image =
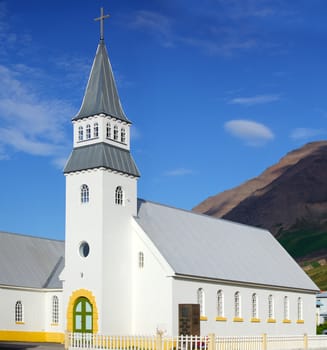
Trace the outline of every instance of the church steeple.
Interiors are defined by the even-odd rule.
[[[73,118],[74,132],[74,148],[64,170],[64,173],[70,173],[83,170],[102,168],[137,177],[141,176],[130,153],[130,129],[131,123],[126,116],[121,105],[112,69],[104,41],[103,30],[103,21],[110,15],[104,15],[102,7],[100,17],[95,19],[100,21],[100,42],[99,42],[81,107],[77,115]]]
[[[101,8],[101,17],[94,19],[100,21],[100,40],[92,67],[81,108],[73,120],[78,120],[78,119],[102,113],[126,122],[130,123],[125,114],[121,105],[114,78],[112,69],[104,41],[103,24],[104,19],[109,17],[109,15],[103,15],[103,8]]]

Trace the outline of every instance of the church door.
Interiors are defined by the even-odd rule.
[[[76,300],[74,307],[74,312],[73,316],[74,322],[74,332],[83,333],[92,333],[93,331],[93,310],[92,305],[87,298],[83,297],[81,297]]]

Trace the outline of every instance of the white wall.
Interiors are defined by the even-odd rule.
[[[201,334],[205,335],[212,332],[218,335],[253,335],[265,333],[274,335],[289,334],[315,334],[315,295],[287,291],[273,290],[264,288],[240,286],[188,280],[174,279],[173,287],[174,331],[175,336],[178,332],[178,304],[186,303],[197,303],[197,292],[198,288],[203,288],[205,295],[205,313],[207,317],[207,321],[201,321]],[[216,321],[217,313],[217,292],[221,288],[224,292],[224,305],[226,321]],[[241,297],[241,315],[244,322],[233,322],[234,316],[234,293],[239,290]],[[260,321],[257,323],[251,322],[251,306],[253,293],[256,293],[258,297],[258,314]],[[274,296],[275,314],[276,323],[268,323],[268,297],[270,293]],[[284,296],[288,296],[290,303],[290,319],[291,323],[283,323],[283,304]],[[302,297],[303,301],[303,312],[304,324],[297,324],[297,303],[298,297]]]
[[[62,291],[48,291],[30,290],[15,288],[0,288],[0,308],[1,312],[0,321],[0,330],[22,331],[45,332],[63,332],[63,328],[62,324],[63,316],[61,313],[59,316],[59,324],[55,326],[52,323],[52,296],[57,295],[59,299],[59,308],[62,308],[61,301],[62,303]],[[21,301],[23,306],[23,324],[16,324],[15,319],[15,306],[17,301]]]
[[[132,318],[132,334],[144,334],[151,335],[156,334],[157,329],[166,330],[168,335],[172,335],[172,279],[168,276],[172,274],[172,270],[140,227],[134,221],[131,251],[132,261],[132,275],[133,281],[132,310],[131,314]],[[144,267],[139,268],[139,252],[144,253]]]
[[[131,262],[130,252],[131,236],[131,221],[136,212],[136,189],[137,179],[129,176],[103,169],[95,169],[66,175],[66,253],[64,277],[65,304],[67,309],[69,297],[76,290],[85,289],[91,292],[95,298],[98,312],[98,332],[108,334],[129,334],[131,330]],[[115,190],[117,186],[121,186],[124,192],[124,205],[115,205]],[[80,196],[80,190],[83,183],[89,186],[89,203],[81,203]],[[82,241],[86,241],[91,249],[88,257],[80,257],[79,248]]]

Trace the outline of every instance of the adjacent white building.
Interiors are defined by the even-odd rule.
[[[171,336],[184,332],[211,333],[230,335],[283,334],[315,334],[315,311],[317,287],[268,231],[150,202],[137,198],[137,184],[140,174],[131,154],[130,143],[130,123],[121,106],[105,44],[102,37],[99,43],[81,108],[73,120],[73,149],[64,170],[66,181],[66,238],[63,242],[4,233],[0,233],[0,341],[23,340],[62,341],[64,332],[89,332],[107,334],[154,334],[158,328]],[[197,330],[192,332],[188,320]]]

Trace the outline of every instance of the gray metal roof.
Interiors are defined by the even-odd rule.
[[[68,173],[82,170],[98,168],[102,167],[138,177],[141,176],[129,151],[106,143],[99,143],[80,147],[73,149],[64,169],[64,173]]]
[[[63,268],[64,264],[64,241],[54,240],[36,237],[14,234],[12,233],[0,232],[0,284],[2,285],[37,288],[62,288],[62,283],[59,279],[59,275]]]
[[[125,114],[122,108],[118,94],[113,74],[106,47],[103,41],[100,41],[92,67],[81,107],[78,113],[73,119],[74,120],[102,113],[130,123]]]
[[[203,215],[150,202],[139,200],[138,207],[138,216],[136,220],[155,245],[172,268],[176,274],[230,281],[236,281],[255,284],[318,291],[317,287],[307,275],[269,232],[265,230]]]

